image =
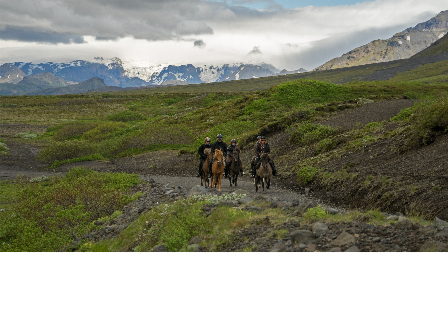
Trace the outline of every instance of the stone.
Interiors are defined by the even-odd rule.
[[[305,190],[305,196],[308,197],[310,193],[310,188],[305,188],[304,192]]]
[[[343,231],[333,242],[332,240],[331,244],[337,246],[341,246],[350,245],[355,243],[355,237],[347,232]]]
[[[448,244],[436,241],[429,241],[422,245],[419,251],[422,252],[447,252],[448,250]]]
[[[448,222],[441,219],[437,217],[436,216],[434,223],[437,227],[448,227]]]
[[[408,229],[408,230],[412,229],[414,224],[409,220],[408,219],[404,219],[399,221],[395,224],[395,226],[396,228],[401,229]]]
[[[299,230],[292,232],[289,236],[291,241],[294,243],[298,243],[298,244],[311,242],[312,241],[315,239],[315,236],[313,232],[306,230]]]
[[[330,215],[335,215],[340,213],[340,210],[332,208],[330,208],[326,210]]]
[[[317,222],[312,225],[312,231],[315,235],[317,237],[321,237],[326,235],[328,231],[328,227],[327,225],[323,223]]]
[[[305,244],[301,243],[301,245],[300,243],[298,247],[301,249],[306,249],[307,248],[307,244]]]
[[[251,207],[247,207],[246,210],[256,212],[261,212],[264,210],[260,207],[254,206],[249,206]]]
[[[279,240],[272,248],[270,252],[283,252],[286,248],[284,244],[283,240]]]
[[[342,252],[340,248],[331,248],[333,249],[329,250],[329,252]]]
[[[153,252],[167,252],[167,250],[165,246],[164,245],[161,245],[154,247],[152,251]]]
[[[201,237],[197,236],[193,237],[190,240],[188,244],[191,245],[196,244],[200,244],[201,242]]]
[[[209,192],[208,189],[203,186],[198,185],[196,186],[195,186],[189,191],[187,195],[190,196],[203,195],[208,193]]]
[[[354,245],[345,251],[343,252],[360,252],[357,246]]]
[[[266,238],[257,238],[256,240],[255,238],[255,242],[257,245],[261,245],[264,244],[266,240],[264,239]]]
[[[292,206],[296,207],[300,205],[300,200],[298,199],[294,199],[292,202]]]
[[[388,217],[387,216],[387,221],[397,221],[399,220],[399,216],[393,215]]]
[[[371,240],[374,242],[380,242],[381,240],[381,238],[379,237],[375,237]]]
[[[219,205],[230,206],[230,207],[234,207],[239,205],[238,201],[234,200],[224,200],[219,203]]]
[[[303,215],[306,211],[307,210],[316,206],[314,202],[310,201],[308,201],[308,202],[300,204],[297,209],[294,213],[295,215],[299,216]]]
[[[202,252],[202,247],[198,244],[190,244],[192,245],[188,245],[187,250],[187,251],[192,252]]]
[[[316,249],[316,245],[314,244],[308,244],[307,248],[304,250],[307,252],[314,252]]]
[[[251,197],[247,196],[242,198],[238,201],[239,203],[240,204],[247,204],[252,202],[255,200]]]

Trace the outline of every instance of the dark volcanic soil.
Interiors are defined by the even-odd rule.
[[[358,126],[363,127],[368,124],[374,122],[381,122],[389,119],[395,116],[403,109],[411,107],[417,102],[415,100],[403,99],[398,99],[366,104],[361,107],[354,109],[349,109],[339,112],[327,120],[319,123],[322,125],[340,128],[343,130],[349,130]]]

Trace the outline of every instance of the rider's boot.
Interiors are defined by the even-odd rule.
[[[250,177],[253,178],[255,177],[254,168],[254,163],[255,162],[251,161],[251,170],[250,170],[251,172]]]
[[[272,169],[272,175],[275,176],[277,175],[277,173],[273,160],[272,162],[271,160],[270,165]]]

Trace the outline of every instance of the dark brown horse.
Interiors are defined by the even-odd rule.
[[[232,183],[235,187],[237,186],[237,182],[240,170],[241,170],[241,163],[239,157],[240,151],[239,147],[236,147],[231,156],[231,162],[229,168],[229,176],[228,176],[230,184],[230,187],[232,187]],[[229,160],[229,155],[228,158]]]
[[[205,161],[203,163],[201,173],[201,186],[209,187],[210,183],[208,176],[209,164],[211,160],[211,150],[210,148],[206,148],[204,151],[204,153],[207,157]]]
[[[269,189],[270,185],[270,180],[272,176],[272,169],[269,163],[270,159],[269,155],[267,153],[263,153],[260,158],[259,168],[256,169],[256,172],[254,182],[256,188],[256,192],[258,192],[258,190],[260,182],[261,182],[263,190],[264,193],[265,191],[265,182],[266,184],[266,189]]]
[[[222,150],[218,149],[216,149],[214,153],[212,167],[212,176],[211,183],[210,187],[218,187],[218,191],[222,190],[221,189],[221,185],[222,177],[224,172],[225,166],[224,158]]]

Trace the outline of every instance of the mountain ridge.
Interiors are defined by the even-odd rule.
[[[409,58],[419,53],[427,48],[435,42],[445,36],[448,32],[448,10],[440,13],[426,22],[417,24],[415,27],[406,29],[390,38],[385,40],[375,40],[367,44],[354,49],[346,53],[340,57],[335,58],[318,67],[314,70],[318,71],[342,68],[370,64],[392,61]]]

